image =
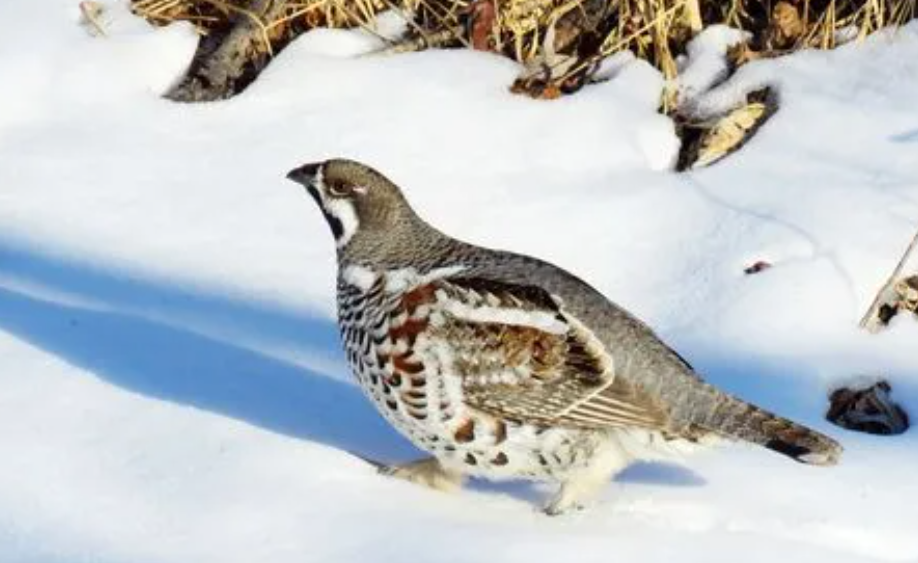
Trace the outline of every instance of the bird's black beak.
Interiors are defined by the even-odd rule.
[[[286,176],[287,178],[304,186],[309,187],[312,183],[323,163],[319,162],[320,163],[310,163],[291,170]]]

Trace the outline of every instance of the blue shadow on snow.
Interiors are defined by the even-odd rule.
[[[0,275],[16,282],[0,286],[0,329],[114,385],[139,394],[211,411],[273,431],[380,460],[409,459],[421,455],[380,417],[356,386],[243,345],[254,338],[263,347],[296,351],[308,356],[339,356],[336,326],[331,320],[231,296],[205,292],[131,274],[66,260],[0,238]],[[667,464],[638,464],[620,475],[619,481],[674,486],[700,486],[705,480],[688,469]],[[517,497],[531,498],[534,494],[528,484],[477,484],[476,489],[501,491]],[[205,327],[237,326],[240,339],[216,336]]]
[[[0,329],[108,382],[137,393],[214,412],[287,435],[318,442],[340,449],[382,459],[413,457],[414,449],[383,421],[357,387],[298,365],[185,326],[218,326],[230,323],[250,332],[259,342],[327,357],[338,355],[336,327],[330,320],[223,295],[209,293],[80,264],[22,248],[0,239],[0,274],[17,282],[0,287]],[[92,308],[65,303],[69,300],[34,296],[61,294],[77,300],[92,301]],[[16,287],[38,288],[30,292]]]

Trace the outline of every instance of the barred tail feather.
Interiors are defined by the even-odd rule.
[[[802,463],[824,466],[835,465],[840,459],[843,449],[837,441],[825,435],[804,426],[728,395],[721,395],[715,408],[697,424],[708,430],[730,438],[742,440],[760,445]]]

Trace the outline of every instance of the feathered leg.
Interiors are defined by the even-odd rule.
[[[408,463],[399,465],[378,465],[378,470],[381,474],[398,478],[445,492],[455,492],[461,488],[464,480],[463,475],[459,472],[444,468],[436,458],[430,457]]]
[[[633,459],[619,444],[616,439],[610,437],[609,441],[600,450],[595,453],[587,467],[571,474],[562,482],[558,491],[552,498],[544,509],[545,514],[553,516],[559,515],[569,511],[583,508],[585,504],[593,500],[615,475],[632,463]]]

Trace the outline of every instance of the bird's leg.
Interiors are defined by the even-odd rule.
[[[562,482],[558,491],[551,499],[544,509],[546,515],[555,516],[569,511],[583,508],[585,504],[596,498],[604,486],[619,472],[630,464],[632,459],[619,445],[617,441],[610,440],[595,452],[588,466],[571,474]]]
[[[574,510],[582,509],[589,502],[594,499],[611,478],[613,474],[605,474],[601,476],[588,476],[579,473],[577,476],[562,482],[558,491],[544,508],[544,513],[551,516],[556,516]]]
[[[379,465],[378,470],[381,474],[398,478],[445,492],[453,492],[459,490],[463,483],[463,476],[460,472],[444,468],[440,462],[433,456],[408,463],[399,465]]]

